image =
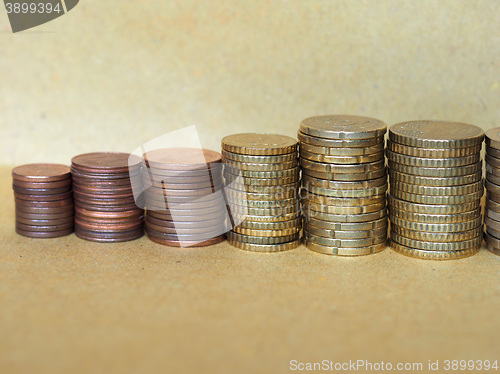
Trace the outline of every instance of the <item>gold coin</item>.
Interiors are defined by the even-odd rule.
[[[229,173],[229,177],[234,178],[241,176],[247,178],[263,178],[267,179],[272,178],[286,178],[298,176],[300,170],[298,166],[291,169],[280,170],[270,171],[264,171],[244,170],[226,167],[224,171],[224,176],[227,176]]]
[[[300,239],[292,241],[287,243],[266,245],[262,244],[242,243],[228,238],[228,243],[233,246],[243,250],[251,251],[256,252],[280,252],[290,250],[298,247],[301,243]]]
[[[238,162],[231,160],[223,158],[223,162],[226,167],[233,170],[251,171],[268,172],[273,172],[286,170],[295,168],[299,165],[297,157],[294,161],[283,162],[281,163],[252,163]]]
[[[300,207],[298,203],[294,203],[296,204],[281,207],[269,208],[254,208],[250,207],[231,204],[227,204],[231,213],[239,216],[243,215],[256,216],[272,216],[283,215],[287,214],[294,213],[300,210]]]
[[[365,247],[387,242],[386,241],[386,232],[380,235],[362,239],[333,239],[315,235],[304,230],[304,237],[308,242],[312,242],[314,243],[331,247],[344,248],[352,248]]]
[[[246,200],[269,201],[274,201],[300,197],[299,196],[298,188],[294,188],[284,189],[280,192],[268,193],[257,193],[247,192],[239,190],[235,190],[225,186],[224,191],[225,195],[228,200],[240,200],[244,201]]]
[[[436,205],[442,205],[451,204],[449,205],[460,204],[470,202],[477,200],[481,198],[483,194],[483,190],[469,194],[458,196],[440,196],[418,195],[404,192],[397,189],[391,186],[391,193],[394,197],[411,202],[423,204]]]
[[[239,225],[238,222],[269,222],[267,223],[276,222],[282,222],[292,220],[300,217],[300,211],[291,213],[278,215],[254,215],[244,214],[232,212],[231,216],[233,221],[235,225]]]
[[[321,245],[311,241],[305,240],[305,247],[311,250],[322,254],[342,256],[355,256],[368,255],[378,253],[382,251],[386,248],[386,242],[370,246],[354,248],[343,248],[327,246]]]
[[[384,194],[374,196],[365,198],[338,198],[312,194],[306,190],[303,190],[303,195],[306,195],[301,197],[302,203],[317,204],[329,205],[342,206],[357,206],[368,205],[382,202],[386,200],[386,195]]]
[[[462,213],[454,214],[425,214],[409,212],[402,210],[396,209],[389,205],[388,209],[390,214],[399,218],[411,221],[425,223],[432,223],[436,224],[449,223],[457,223],[471,220],[481,216],[481,208],[479,207],[474,210]]]
[[[227,238],[231,241],[235,241],[243,243],[255,244],[264,245],[275,244],[279,244],[297,240],[301,237],[299,232],[289,235],[277,237],[270,237],[256,236],[244,235],[233,232],[229,231],[231,232],[226,233]]]
[[[312,177],[305,175],[302,180],[302,186],[308,190],[309,186],[333,189],[338,190],[362,190],[387,185],[387,179],[384,175],[384,177],[372,180],[360,181],[337,181],[325,180]]]
[[[322,154],[328,156],[340,156],[344,157],[363,156],[367,156],[380,153],[384,151],[384,143],[382,142],[375,145],[367,147],[360,147],[356,148],[346,147],[329,147],[313,145],[306,143],[300,143],[300,150],[316,154]]]
[[[245,185],[246,186],[274,186],[287,185],[299,181],[300,177],[298,174],[289,177],[273,178],[260,178],[246,177],[234,175],[229,173],[225,171],[224,176],[226,181],[226,185],[231,185],[231,188],[239,188],[235,186]]]
[[[487,173],[487,175],[490,174],[497,177],[500,177],[500,168],[495,167],[487,163],[485,165],[485,169]]]
[[[479,153],[469,156],[460,157],[452,158],[428,158],[409,156],[404,155],[392,152],[387,148],[386,153],[390,166],[392,165],[391,162],[395,162],[401,164],[409,166],[417,167],[436,168],[451,168],[470,165],[479,162],[481,159]]]
[[[234,232],[239,234],[251,236],[266,237],[276,237],[289,236],[298,233],[301,229],[300,227],[296,227],[284,229],[277,230],[255,229],[251,229],[237,226],[233,228]]]
[[[397,172],[425,177],[437,177],[441,178],[462,176],[476,173],[482,171],[482,163],[481,161],[474,164],[465,166],[455,167],[418,167],[405,165],[395,162],[389,162],[389,169]]]
[[[351,231],[368,231],[378,229],[383,227],[387,227],[388,221],[386,215],[385,217],[366,222],[357,222],[353,223],[337,222],[326,221],[313,218],[304,217],[305,224],[310,225],[324,229],[328,230]]]
[[[306,169],[318,172],[328,173],[332,174],[349,173],[349,174],[356,173],[364,173],[371,172],[385,168],[385,160],[382,160],[371,163],[350,165],[352,164],[340,164],[322,163],[308,160],[301,158],[299,162],[303,170]]]
[[[404,192],[414,194],[420,195],[441,196],[449,196],[464,195],[478,192],[483,190],[483,181],[482,180],[466,185],[445,187],[437,186],[419,186],[421,185],[408,184],[396,181],[391,181],[391,187]],[[500,186],[498,190],[500,194]]]
[[[487,145],[486,146],[486,154],[490,155],[491,156],[496,158],[500,158],[500,149],[496,149],[491,147]]]
[[[386,217],[387,213],[386,207],[379,211],[371,213],[351,215],[339,214],[315,213],[315,217],[304,217],[304,220],[307,221],[313,219],[318,220],[322,220],[329,223],[361,223],[370,222],[382,218]]]
[[[424,148],[412,147],[392,142],[393,141],[387,140],[387,148],[392,152],[404,155],[416,157],[429,158],[452,158],[468,156],[473,155],[480,153],[483,144],[480,144],[470,147],[447,149],[440,149]]]
[[[399,235],[409,238],[423,241],[442,242],[455,242],[467,240],[474,238],[480,235],[483,231],[483,227],[479,226],[473,229],[461,232],[443,233],[426,232],[410,230],[396,225],[391,225],[391,231],[393,231]]]
[[[390,181],[396,181],[402,183],[423,186],[447,187],[454,186],[465,185],[476,182],[480,181],[482,178],[482,170],[476,173],[458,177],[422,177],[409,174],[401,173],[397,172],[393,170],[389,170]]]
[[[296,181],[288,184],[278,185],[266,185],[262,186],[258,185],[248,185],[235,182],[230,183],[226,185],[225,189],[230,188],[233,190],[249,193],[260,194],[288,194],[292,191],[297,191],[300,186],[300,181]]]
[[[298,150],[291,153],[280,155],[259,156],[257,155],[247,155],[229,152],[222,149],[221,154],[223,159],[227,161],[243,163],[258,164],[279,164],[289,162],[293,162],[298,160]]]
[[[378,195],[383,194],[387,191],[387,184],[372,188],[363,189],[355,190],[344,190],[338,189],[324,188],[308,185],[306,187],[308,191],[315,194],[333,197],[356,198],[366,198]]]
[[[336,230],[332,230],[320,228],[313,225],[308,224],[304,226],[304,231],[318,236],[335,239],[365,239],[370,237],[375,236],[387,235],[387,226],[383,227],[373,230],[349,231]]]
[[[367,117],[348,115],[325,115],[306,118],[300,124],[300,131],[307,135],[331,139],[365,139],[383,136],[387,132],[387,127],[385,123],[377,119]]]
[[[389,215],[389,218],[392,224],[411,230],[416,231],[428,232],[437,233],[442,233],[461,232],[477,228],[479,226],[482,224],[482,218],[481,216],[471,220],[458,223],[444,224],[422,223],[420,222],[408,221],[392,215]]]
[[[384,135],[378,137],[362,139],[330,139],[313,136],[310,136],[299,131],[298,132],[298,138],[301,144],[308,144],[316,146],[324,147],[337,148],[364,148],[374,146],[384,142]]]
[[[386,200],[375,204],[360,206],[339,206],[327,205],[311,203],[303,203],[302,210],[303,215],[305,216],[314,218],[316,213],[341,214],[347,215],[356,214],[372,213],[373,212],[378,211],[386,207]]]
[[[469,257],[474,255],[478,252],[480,247],[474,248],[469,249],[461,251],[433,251],[416,249],[403,246],[389,239],[389,245],[395,252],[411,257],[428,260],[451,260],[464,258]]]
[[[472,239],[455,242],[450,242],[446,243],[442,242],[432,242],[412,239],[404,237],[399,235],[393,231],[391,231],[390,236],[391,241],[398,243],[406,247],[414,248],[423,250],[438,251],[452,251],[465,250],[478,247],[481,245],[482,239],[482,234]]]
[[[248,155],[278,155],[292,153],[297,150],[298,141],[297,140],[287,136],[275,134],[266,134],[244,133],[242,134],[235,134],[224,137],[221,142],[222,149],[229,152]]]
[[[345,181],[359,181],[377,179],[387,175],[387,170],[384,168],[371,172],[361,173],[338,173],[320,172],[306,169],[302,169],[303,175],[306,175],[320,179],[330,180]]]
[[[236,199],[232,199],[227,197],[226,199],[227,205],[232,206],[236,205],[237,206],[247,207],[252,208],[263,208],[263,209],[284,207],[294,205],[299,205],[299,200],[296,198],[281,199],[271,200],[254,200]]]
[[[435,204],[424,205],[419,203],[414,203],[402,200],[397,198],[390,194],[388,196],[388,204],[395,209],[402,211],[406,211],[415,213],[428,214],[456,214],[471,211],[477,209],[480,205],[480,199],[469,202],[460,204],[447,205],[443,205]]]
[[[299,153],[300,157],[311,161],[327,163],[338,164],[359,164],[370,163],[382,160],[384,160],[384,153],[383,151],[369,155],[355,156],[332,156],[321,154],[314,153],[301,149]]]
[[[487,147],[488,147],[496,149],[500,149],[500,132],[498,127],[487,130],[485,136],[485,140]]]
[[[295,218],[287,221],[277,222],[258,222],[244,221],[240,223],[237,227],[249,229],[260,230],[284,230],[292,228],[301,228],[302,224],[301,223],[301,218]]]

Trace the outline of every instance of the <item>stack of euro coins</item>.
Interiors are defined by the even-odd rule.
[[[300,245],[301,226],[300,213],[300,202],[298,198],[298,190],[300,182],[300,172],[298,162],[297,140],[287,136],[271,134],[246,133],[229,135],[223,138],[221,143],[224,166],[225,190],[226,202],[231,214],[233,228],[227,235],[228,241],[231,245],[244,250],[260,252],[279,252],[293,249]]]
[[[389,214],[391,224],[390,245],[395,251],[408,256],[424,259],[445,260],[464,258],[478,253],[482,240],[482,220],[480,200],[483,195],[482,162],[480,154],[484,133],[479,127],[463,123],[439,121],[414,121],[397,124],[390,128],[387,149],[390,179]]]
[[[488,249],[495,254],[500,255],[500,128],[494,128],[486,131],[486,178],[485,182],[486,190],[486,199],[484,221],[486,231],[484,236]]]
[[[386,124],[378,119],[359,116],[339,115],[326,115],[307,118],[301,122],[298,137],[300,141],[300,161],[303,175],[301,193],[305,244],[308,249],[324,254],[346,256],[368,255],[379,252],[386,248],[387,232],[387,218],[386,203],[387,177],[384,154],[384,136],[387,130]]]
[[[75,156],[72,160],[71,170],[73,181],[73,188],[75,203],[75,234],[82,239],[98,242],[122,242],[140,238],[143,234],[143,210],[136,203],[130,178],[140,174],[141,159],[125,153],[97,152]]]
[[[144,190],[146,205],[146,219],[145,226],[148,237],[156,243],[168,246],[181,247],[200,247],[215,244],[225,240],[226,225],[228,217],[222,190],[222,166],[220,153],[210,150],[198,148],[167,148],[148,151],[143,155],[144,161],[142,172]]]
[[[69,166],[57,164],[29,164],[16,167],[12,170],[14,197],[15,195],[16,232],[21,235],[36,238],[52,238],[64,236],[73,233],[74,210],[73,203],[71,174]]]

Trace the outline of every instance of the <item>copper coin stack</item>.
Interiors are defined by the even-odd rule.
[[[148,237],[153,241],[163,245],[179,247],[200,247],[219,243],[225,239],[227,219],[227,212],[222,191],[223,186],[221,157],[220,153],[211,150],[191,148],[169,148],[149,151],[143,155],[144,161],[142,174],[147,213],[145,226]]]
[[[486,229],[484,236],[488,249],[496,255],[500,255],[500,127],[489,129],[486,133],[486,179],[485,183],[486,189],[486,207],[485,211],[484,222]]]
[[[75,234],[82,239],[98,242],[120,242],[132,240],[139,238],[143,235],[143,209],[137,206],[133,192],[133,187],[140,188],[140,186],[132,186],[131,178],[140,173],[141,159],[125,153],[99,152],[79,155],[72,159],[71,171],[73,179],[73,187],[75,203]]]
[[[387,145],[387,154],[390,175],[389,216],[391,224],[390,245],[397,252],[411,257],[435,260],[447,260],[463,258],[476,254],[480,248],[483,230],[480,201],[484,190],[482,176],[482,161],[480,155],[484,133],[478,126],[462,123],[424,120],[400,123],[390,127]]]
[[[384,138],[387,128],[385,123],[373,118],[344,115],[324,115],[305,119],[301,122],[298,137],[300,141],[300,160],[303,175],[301,193],[305,244],[308,249],[324,254],[346,256],[368,255],[379,252],[386,248],[387,230],[386,191],[388,187],[384,153]]]
[[[67,235],[73,232],[74,211],[70,168],[66,165],[54,164],[29,164],[16,167],[12,171],[13,182],[16,210],[16,232],[21,235],[36,238],[53,238]]]
[[[278,252],[292,249],[300,245],[300,233],[301,229],[300,214],[300,202],[298,198],[298,189],[300,182],[300,169],[298,163],[297,140],[283,135],[265,134],[236,134],[224,137],[221,142],[224,166],[225,188],[226,200],[231,213],[233,229],[227,235],[229,243],[238,248],[251,251],[268,252]]]

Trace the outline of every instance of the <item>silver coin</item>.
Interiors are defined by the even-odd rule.
[[[316,154],[322,154],[328,156],[341,156],[345,157],[362,156],[366,156],[370,155],[377,154],[384,151],[384,143],[382,142],[375,145],[367,147],[360,147],[356,148],[348,147],[330,147],[318,146],[305,143],[300,143],[300,150]]]
[[[486,226],[487,227],[491,228],[495,230],[500,230],[500,222],[497,221],[487,216],[485,216],[484,219],[484,223]]]
[[[359,164],[370,163],[382,160],[384,160],[384,151],[368,155],[356,156],[333,156],[309,152],[305,150],[301,149],[299,154],[301,158],[317,162],[337,164]]]
[[[362,173],[337,173],[319,172],[306,169],[302,169],[303,175],[311,176],[311,177],[328,180],[345,181],[360,181],[376,179],[380,178],[387,175],[387,169],[383,168],[372,172]]]
[[[385,160],[382,160],[371,163],[350,165],[350,164],[341,165],[341,164],[322,163],[308,160],[301,158],[300,163],[302,170],[308,170],[325,173],[334,174],[341,174],[366,173],[376,171],[385,168]]]
[[[373,230],[378,229],[383,227],[387,227],[388,221],[387,216],[376,219],[372,221],[351,223],[326,221],[313,218],[304,217],[305,224],[312,225],[324,229],[329,230],[352,231],[360,231]]]
[[[458,223],[448,224],[438,224],[424,223],[409,221],[390,215],[389,218],[391,223],[400,227],[415,231],[429,232],[436,233],[441,233],[462,232],[467,230],[471,230],[481,226],[482,222],[482,216],[475,219]]]
[[[500,185],[500,176],[496,176],[496,175],[490,173],[486,173],[486,180],[487,180],[492,183],[498,185]]]
[[[500,195],[500,186],[492,183],[491,181],[487,180],[485,182],[485,186],[487,191],[492,194]]]
[[[500,213],[500,203],[493,201],[489,199],[486,199],[486,208],[488,208],[490,210]]]
[[[426,158],[409,156],[395,153],[387,149],[386,153],[390,166],[392,161],[393,162],[409,166],[417,167],[436,168],[442,168],[446,167],[451,168],[470,165],[479,162],[481,158],[479,153],[469,156],[460,157],[452,158],[444,158],[440,159],[436,158]]]
[[[439,251],[423,250],[404,246],[389,239],[389,246],[396,252],[404,255],[410,257],[427,260],[455,260],[464,258],[472,256],[476,254],[480,250],[480,246],[473,248],[465,250],[455,251]]]
[[[325,115],[307,118],[300,122],[300,131],[307,135],[331,139],[365,139],[383,136],[387,132],[387,127],[385,123],[379,120],[372,118],[359,116],[345,115]]]
[[[418,195],[405,192],[391,187],[391,195],[397,198],[411,202],[423,204],[434,205],[444,205],[451,204],[449,205],[460,204],[470,202],[477,200],[481,198],[483,194],[483,190],[469,194],[458,196],[440,196]]]
[[[304,232],[328,238],[337,239],[362,239],[369,238],[375,236],[387,235],[387,226],[372,230],[352,231],[332,230],[320,228],[313,225],[308,224],[304,226]]]
[[[380,235],[362,239],[333,239],[327,238],[320,236],[315,235],[311,233],[304,231],[304,237],[307,241],[331,247],[347,248],[358,247],[364,247],[378,244],[386,242],[386,232]]]
[[[500,149],[490,148],[492,147],[486,146],[486,154],[491,156],[492,157],[500,159]]]
[[[494,211],[487,208],[485,210],[485,217],[487,217],[500,223],[500,213]]]
[[[486,164],[487,164],[495,168],[500,168],[500,159],[490,156],[492,155],[486,154],[485,156],[485,160]]]
[[[384,135],[378,137],[363,139],[331,139],[318,137],[314,136],[310,136],[299,131],[298,131],[297,135],[301,145],[306,144],[323,147],[336,148],[365,148],[375,146],[384,143]]]
[[[498,239],[487,233],[484,234],[484,239],[487,245],[491,246],[495,248],[500,248],[500,239]]]
[[[391,162],[389,165],[389,169],[397,172],[425,177],[437,177],[441,178],[448,177],[457,177],[476,173],[482,171],[482,162],[480,161],[475,164],[464,166],[451,168],[451,167],[434,168],[416,167],[400,164],[401,163]]]
[[[318,253],[329,255],[344,256],[355,256],[368,255],[378,253],[382,251],[386,248],[386,242],[385,242],[371,246],[354,248],[343,248],[327,246],[315,243],[311,241],[305,240],[304,243],[307,248]]]
[[[392,231],[391,231],[390,235],[390,239],[404,246],[423,250],[440,251],[452,251],[465,250],[475,248],[481,244],[482,240],[482,235],[479,235],[478,237],[467,240],[462,241],[445,243],[441,242],[433,242],[417,240],[404,237],[399,235]]]
[[[480,181],[482,178],[482,172],[480,171],[476,173],[458,177],[422,177],[409,174],[400,173],[393,170],[389,170],[390,181],[394,181],[393,180],[401,183],[417,185],[422,186],[428,186],[445,187],[465,185],[476,182]]]
[[[444,223],[457,223],[471,220],[481,216],[481,208],[479,207],[474,210],[467,212],[455,214],[425,214],[409,212],[403,210],[399,210],[389,206],[388,208],[389,214],[397,217],[403,219],[416,222],[441,224]]]
[[[416,231],[408,229],[395,225],[391,225],[391,230],[399,235],[409,238],[417,240],[433,242],[455,242],[472,239],[482,234],[483,228],[481,225],[473,229],[462,232],[440,233],[430,232]]]
[[[423,186],[411,184],[402,183],[397,181],[391,181],[391,189],[393,188],[408,193],[420,195],[439,196],[453,196],[470,194],[475,192],[482,191],[484,187],[482,179],[481,181],[476,182],[466,185],[445,187],[437,186]]]
[[[487,147],[493,148],[496,149],[500,149],[500,129],[498,127],[487,130],[485,136],[485,140]]]
[[[486,227],[486,233],[487,233],[491,236],[497,239],[499,239],[500,237],[500,231],[492,228],[490,227]]]

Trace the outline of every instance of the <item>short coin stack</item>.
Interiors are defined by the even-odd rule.
[[[73,185],[75,204],[75,234],[82,239],[99,242],[122,242],[137,239],[143,235],[143,210],[136,205],[130,178],[140,173],[141,159],[133,157],[129,159],[130,155],[125,153],[98,152],[75,156],[72,160],[71,172],[73,177]]]
[[[389,214],[391,225],[391,246],[395,251],[408,256],[425,259],[443,260],[463,258],[473,255],[479,250],[482,240],[482,222],[480,201],[483,194],[482,165],[480,154],[484,132],[476,126],[462,123],[439,121],[416,121],[397,124],[390,128],[387,149],[390,177]]]
[[[181,247],[199,247],[219,243],[225,239],[227,219],[227,212],[222,191],[223,186],[221,157],[220,153],[211,150],[191,148],[168,148],[149,151],[143,155],[144,161],[142,174],[147,213],[145,227],[149,238],[153,241],[163,245]]]
[[[233,227],[232,231],[227,233],[229,243],[238,248],[251,251],[268,252],[276,252],[288,250],[295,248],[300,244],[300,232],[301,228],[300,213],[300,203],[298,199],[298,189],[300,181],[300,172],[298,163],[297,140],[287,136],[270,134],[251,134],[236,134],[224,137],[221,142],[223,160],[225,167],[224,171],[226,200],[231,213]]]
[[[486,206],[484,220],[486,231],[484,235],[488,250],[500,256],[500,128],[495,128],[486,131],[486,179],[485,183],[487,192],[486,199]]]
[[[298,134],[300,142],[300,161],[303,175],[301,192],[305,243],[307,248],[324,254],[348,256],[365,255],[379,252],[386,248],[387,230],[386,203],[387,177],[384,154],[384,135],[387,129],[385,123],[379,120],[367,117],[340,115],[309,117],[301,122]]]
[[[14,168],[12,172],[16,209],[16,232],[21,235],[36,238],[53,238],[67,235],[73,232],[74,207],[73,207],[72,184],[70,169],[67,165],[53,164],[29,164]]]

